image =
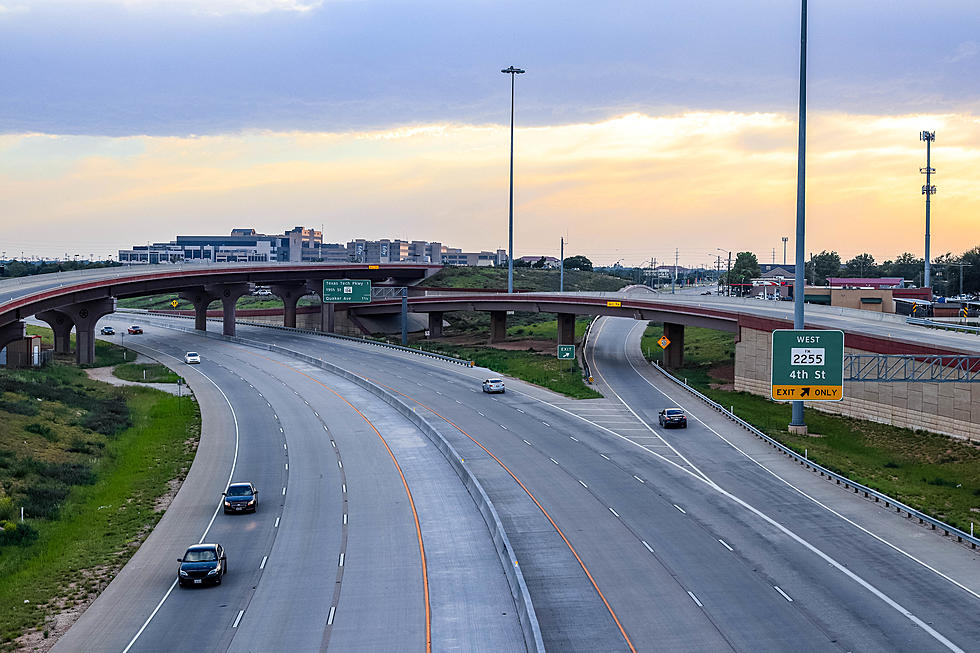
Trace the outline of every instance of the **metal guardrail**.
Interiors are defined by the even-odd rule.
[[[172,326],[164,328],[202,335],[206,337],[240,344],[286,355],[311,364],[342,377],[367,390],[384,401],[419,428],[443,455],[457,474],[472,497],[486,523],[517,607],[526,646],[529,653],[544,653],[545,649],[539,623],[527,585],[511,542],[493,503],[480,482],[466,465],[463,458],[446,438],[423,416],[413,407],[379,385],[346,369],[313,356],[281,346],[240,337]],[[271,325],[258,325],[294,331],[305,331]],[[396,349],[408,349],[399,346],[391,346]]]
[[[844,363],[844,381],[851,382],[928,382],[945,383],[949,382],[972,383],[980,382],[980,357],[964,355],[902,355],[880,354],[845,354]]]
[[[236,320],[236,324],[266,328],[289,332],[325,337],[373,345],[406,352],[425,357],[437,359],[469,367],[474,367],[474,361],[462,359],[414,348],[391,344],[385,342],[309,329],[303,329],[263,323],[240,320]],[[123,312],[151,316],[174,317],[184,319],[194,319],[194,316],[172,313],[165,311],[150,311],[143,309],[128,309],[122,308],[116,310],[117,314]],[[221,318],[207,318],[208,322],[219,323],[224,322]]]
[[[890,496],[863,485],[813,462],[770,437],[729,410],[668,372],[658,365],[652,366],[667,378],[693,395],[709,406],[782,453],[810,469],[848,489],[852,489],[854,494],[863,493],[866,498],[872,499],[876,502],[883,502],[886,508],[894,507],[897,513],[905,512],[908,518],[917,518],[920,524],[930,524],[933,530],[942,530],[946,536],[956,536],[958,542],[968,542],[974,550],[980,542],[980,538],[974,536],[946,523],[932,517],[897,500]]]
[[[971,333],[980,335],[980,327],[965,325],[959,325],[952,323],[939,322],[923,318],[908,317],[906,321],[907,324],[958,332]]]

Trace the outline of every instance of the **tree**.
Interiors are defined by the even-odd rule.
[[[973,294],[980,292],[980,245],[964,253],[948,263],[948,295],[960,294],[960,275],[962,269],[962,289],[964,293]]]
[[[880,271],[882,276],[891,277],[899,277],[906,280],[915,280],[922,273],[924,265],[924,259],[920,258],[916,258],[913,253],[905,252],[898,257],[895,261],[885,261],[880,266]]]
[[[855,257],[846,263],[842,272],[842,276],[851,278],[858,277],[862,278],[867,277],[875,277],[879,275],[879,268],[876,264],[873,256],[867,253],[863,253]]]
[[[739,252],[733,265],[731,271],[731,284],[751,284],[752,280],[761,276],[761,270],[756,255],[750,252]],[[743,295],[747,286],[743,285],[736,285],[734,290],[736,294]]]
[[[543,256],[539,258],[539,260],[532,265],[532,268],[536,268],[539,269],[544,268],[546,264],[546,260],[544,256]]]
[[[807,281],[814,285],[822,286],[827,284],[828,277],[835,277],[840,274],[841,262],[839,254],[835,251],[828,252],[823,251],[812,257],[811,262],[805,263],[805,276]]]
[[[564,258],[564,265],[565,269],[575,269],[587,271],[593,271],[593,264],[587,257],[580,255]]]

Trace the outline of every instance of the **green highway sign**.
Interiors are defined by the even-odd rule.
[[[838,330],[775,330],[772,334],[771,397],[778,401],[804,400],[809,401],[834,401],[843,399],[843,377],[844,333]]]
[[[575,360],[575,345],[557,345],[557,358],[560,360]]]
[[[348,303],[371,303],[371,280],[324,279],[323,284],[323,303],[339,302]]]

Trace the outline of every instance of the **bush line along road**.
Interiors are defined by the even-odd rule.
[[[642,331],[633,320],[605,318],[596,323],[589,360],[605,398],[575,401],[509,378],[504,395],[485,395],[479,384],[493,374],[356,343],[239,325],[238,336],[318,356],[395,391],[441,430],[495,503],[530,592],[546,648],[553,650],[783,651],[788,650],[966,651],[979,635],[980,578],[974,554],[825,483],[785,461],[645,368],[638,342]],[[201,401],[204,423],[201,447],[187,480],[164,519],[133,559],[55,650],[409,650],[523,650],[525,643],[513,601],[484,521],[448,463],[415,427],[364,390],[308,363],[251,347],[160,327],[188,328],[185,320],[149,318],[137,347],[180,366],[184,351],[199,351],[203,362],[183,373]],[[221,543],[228,552],[229,572],[220,587],[176,592],[174,557],[201,540]],[[253,481],[264,497],[256,514],[218,515],[220,495],[229,479]],[[665,431],[657,425],[657,412],[676,403],[686,410],[689,428]]]

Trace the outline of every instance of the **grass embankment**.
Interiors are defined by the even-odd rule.
[[[685,331],[685,366],[674,374],[687,380],[689,384],[726,407],[733,406],[736,414],[778,441],[802,454],[805,450],[811,460],[858,482],[888,494],[918,509],[968,532],[971,521],[980,524],[980,447],[942,435],[827,414],[811,409],[806,410],[806,420],[811,436],[789,434],[787,427],[791,418],[791,406],[748,393],[722,389],[733,382],[734,364],[734,334],[688,327]],[[643,352],[651,351],[657,359],[662,355],[656,341],[663,332],[661,326],[650,326],[643,337]]]
[[[113,370],[113,374],[120,379],[137,382],[156,383],[176,383],[182,378],[162,364],[154,363],[124,363],[116,366]]]
[[[488,347],[462,346],[433,342],[420,343],[425,350],[473,361],[476,365],[529,382],[578,399],[599,398],[603,396],[583,383],[581,367],[574,361],[569,369],[569,361],[560,361],[553,355],[524,351],[501,350]]]
[[[50,616],[94,598],[131,556],[161,516],[154,503],[168,491],[171,480],[182,478],[192,461],[200,431],[200,416],[196,403],[189,397],[178,398],[152,389],[132,386],[116,388],[91,380],[78,368],[57,363],[39,371],[0,371],[0,519],[9,519],[0,538],[0,649],[11,650],[18,636],[32,627],[47,632]],[[24,507],[26,522],[19,522],[20,506]]]

